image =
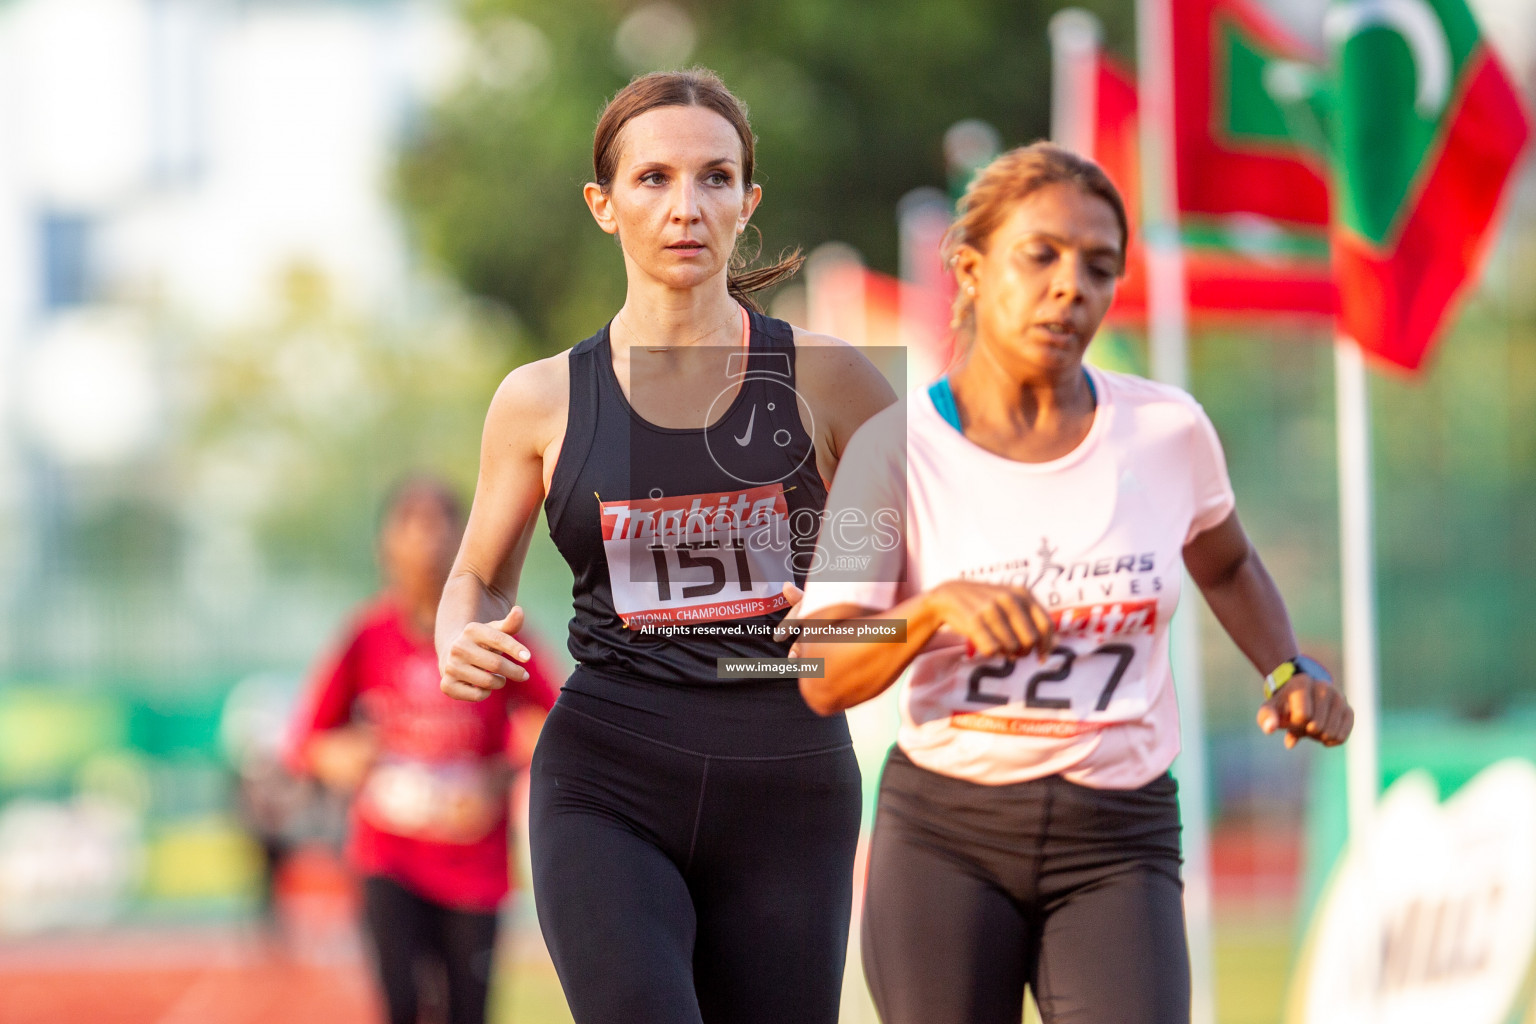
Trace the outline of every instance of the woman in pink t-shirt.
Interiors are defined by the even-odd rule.
[[[538,657],[527,663],[528,675],[472,705],[442,695],[432,632],[437,604],[463,526],[460,505],[445,485],[416,477],[399,486],[388,502],[378,545],[389,587],[354,619],[341,646],[318,667],[296,719],[290,759],[296,769],[313,774],[331,787],[354,795],[347,856],[362,879],[364,914],[390,1024],[415,1024],[418,1014],[417,963],[434,960],[445,978],[449,1024],[476,1024],[484,1020],[497,930],[497,907],[509,890],[509,784],[514,763],[525,761],[531,737],[556,695]]]
[[[810,706],[827,714],[875,697],[910,667],[897,743],[885,769],[870,856],[863,934],[865,971],[885,1024],[1017,1024],[1027,984],[1047,1021],[1187,1022],[1190,976],[1182,910],[1176,785],[1167,771],[1179,749],[1178,718],[1168,658],[1168,627],[1186,568],[1227,631],[1266,681],[1259,727],[1332,746],[1348,738],[1354,714],[1321,665],[1300,654],[1283,601],[1238,520],[1218,438],[1198,404],[1178,389],[1082,364],[1123,269],[1128,227],[1121,198],[1096,164],[1042,142],[1004,154],[977,176],[944,245],[959,286],[955,327],[967,346],[949,375],[868,421],[851,440],[832,494],[803,608],[809,618],[906,620],[902,642],[800,643],[799,654],[825,658],[825,677],[801,679]]]

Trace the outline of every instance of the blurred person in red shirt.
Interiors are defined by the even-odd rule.
[[[396,486],[387,502],[380,530],[379,553],[387,588],[355,617],[338,648],[321,662],[299,707],[290,747],[290,764],[353,798],[347,856],[362,879],[364,915],[391,1024],[416,1024],[420,1002],[419,968],[435,960],[445,981],[449,1024],[479,1024],[484,1021],[497,927],[497,906],[509,891],[509,789],[514,771],[525,764],[535,734],[558,689],[539,670],[536,655],[527,681],[513,681],[480,704],[455,701],[443,695],[432,633],[439,598],[463,529],[463,508],[444,483],[416,476]]]

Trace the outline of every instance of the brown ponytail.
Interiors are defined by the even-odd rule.
[[[594,181],[607,193],[617,168],[622,130],[629,120],[654,108],[669,106],[702,106],[719,114],[732,124],[743,146],[742,177],[744,188],[753,184],[755,141],[744,105],[713,72],[700,67],[681,71],[649,73],[636,78],[608,102],[600,117],[594,134],[593,155]],[[764,311],[751,294],[776,285],[793,275],[805,260],[798,248],[768,265],[750,268],[758,253],[745,254],[739,244],[731,256],[727,273],[727,288],[732,298],[756,312]]]

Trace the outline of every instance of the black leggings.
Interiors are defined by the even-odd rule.
[[[446,981],[447,1024],[484,1024],[498,922],[496,913],[455,910],[426,899],[387,877],[369,876],[363,879],[364,916],[376,956],[375,962],[384,995],[390,1024],[417,1024],[422,970],[440,970]]]
[[[751,715],[689,725],[702,751],[682,747],[677,722],[659,722],[566,688],[544,725],[531,768],[530,835],[534,888],[540,924],[576,1024],[836,1024],[851,912],[851,873],[860,815],[860,778],[844,722],[806,718],[787,725],[788,746],[810,746],[797,753],[721,753],[787,745],[777,722],[754,722]],[[707,699],[725,704],[724,693]]]
[[[865,972],[883,1024],[1019,1024],[1026,983],[1034,993],[1045,1024],[1187,1024],[1189,1017],[1189,964],[1183,917],[1176,783],[1166,774],[1137,791],[1093,790],[1053,777],[1007,786],[983,786],[918,768],[897,748],[885,768],[871,849],[862,934]]]

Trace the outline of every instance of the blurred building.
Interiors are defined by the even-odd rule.
[[[172,455],[186,446],[201,381],[185,372],[191,356],[322,292],[326,306],[363,322],[390,321],[423,285],[389,191],[393,153],[432,98],[453,85],[467,43],[448,3],[431,0],[0,0],[0,490],[0,932],[105,921],[139,898],[199,900],[238,893],[252,866],[234,825],[218,730],[224,693],[237,678],[279,661],[289,673],[309,659],[360,585],[265,579],[251,531],[252,509],[285,483],[256,444],[191,462]],[[297,392],[322,405],[361,388],[351,364],[317,341],[311,358],[273,353]]]
[[[412,256],[388,195],[391,154],[425,102],[451,83],[465,43],[446,4],[421,0],[281,2],[277,0],[12,0],[0,4],[0,271],[0,609],[0,665],[68,666],[129,638],[110,635],[115,609],[89,607],[94,600],[123,601],[99,585],[108,563],[135,546],[146,561],[188,542],[189,563],[224,567],[237,577],[250,554],[227,507],[238,505],[242,477],[260,468],[232,466],[217,480],[186,481],[192,498],[154,522],[155,496],[168,490],[155,454],[180,424],[184,384],[170,369],[161,334],[175,326],[187,337],[213,337],[264,316],[299,274],[323,283],[330,303],[383,316],[410,291]],[[141,515],[113,524],[103,505],[136,494]],[[174,647],[176,636],[145,638],[137,625],[133,636]]]

